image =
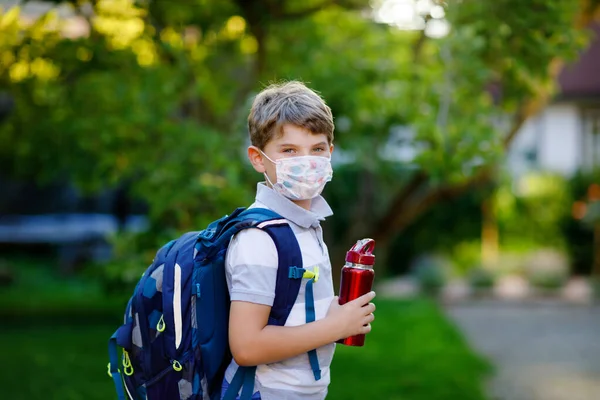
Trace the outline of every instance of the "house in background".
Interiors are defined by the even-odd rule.
[[[508,156],[508,167],[515,179],[530,171],[544,171],[555,172],[568,177],[580,170],[589,170],[600,167],[600,24],[592,26],[593,34],[591,45],[583,53],[577,62],[565,67],[559,77],[560,92],[553,102],[537,115],[528,120],[512,143]]]

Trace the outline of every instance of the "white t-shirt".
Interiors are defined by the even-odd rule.
[[[326,217],[332,215],[331,209],[322,197],[314,198],[310,211],[303,209],[265,185],[258,184],[256,202],[250,207],[268,208],[280,215],[288,221],[298,241],[302,255],[303,267],[309,270],[319,267],[319,279],[313,286],[316,320],[324,318],[334,296],[331,267],[328,250],[324,242],[320,222]],[[268,234],[258,229],[246,229],[234,237],[229,245],[226,257],[226,276],[231,299],[272,306],[274,298],[278,263],[278,254],[274,243]],[[260,392],[262,400],[321,400],[325,398],[330,380],[330,366],[336,345],[332,343],[316,349],[322,376],[318,382],[315,379],[306,353],[280,362],[257,366],[256,372],[255,391]],[[307,279],[303,279],[299,294],[287,320],[285,326],[297,326],[306,323],[305,304],[305,290]],[[225,378],[230,383],[238,367],[233,360],[226,372]]]

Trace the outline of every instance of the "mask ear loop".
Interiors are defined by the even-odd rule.
[[[274,164],[275,166],[276,167],[278,163],[274,161],[262,151],[263,150],[258,149],[263,156],[267,158],[270,162]],[[274,186],[274,185],[269,178],[266,172],[263,174],[266,180],[272,189]]]
[[[274,185],[273,184],[266,173],[265,171],[264,176],[266,180],[270,186],[272,189]]]
[[[260,153],[265,157],[271,162],[275,165],[279,164],[278,163],[270,158],[270,157],[266,155],[263,151],[259,149]]]

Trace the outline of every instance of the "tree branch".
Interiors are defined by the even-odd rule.
[[[484,168],[464,182],[454,185],[444,185],[433,188],[421,195],[417,194],[418,188],[426,184],[428,177],[424,171],[417,173],[398,195],[378,225],[372,236],[381,242],[388,242],[392,235],[403,230],[440,200],[451,200],[463,194],[468,190],[486,183],[493,179],[495,170],[492,165]],[[504,145],[507,149],[525,122],[536,109],[528,104],[521,107],[516,114],[508,134],[504,140]]]
[[[600,0],[582,0],[582,11],[575,22],[575,27],[579,29],[585,28],[589,26],[592,21],[600,19]]]
[[[281,6],[277,8],[277,12],[273,14],[277,20],[291,20],[304,18],[329,7],[334,5],[338,5],[348,10],[359,9],[364,6],[357,2],[338,0],[324,0],[319,4],[307,7],[303,9],[291,11],[283,11],[283,2],[277,3]]]
[[[520,130],[520,129],[526,120],[530,115],[526,112],[526,106],[521,106],[515,114],[513,118],[513,122],[507,134],[503,140],[503,146],[505,150],[509,148],[510,145]]]
[[[386,229],[371,235],[379,242],[388,243],[391,239],[393,235],[403,230],[434,205],[441,200],[451,200],[463,194],[469,189],[488,182],[493,177],[494,169],[490,167],[481,170],[470,179],[458,185],[444,185],[433,189],[405,203],[402,209],[397,210]]]
[[[370,236],[389,236],[393,229],[394,224],[390,222],[398,218],[398,214],[406,207],[406,204],[419,189],[427,182],[428,178],[427,174],[423,171],[419,171],[414,174],[410,180],[397,195],[387,209],[387,211],[379,220],[375,225],[373,232]]]
[[[389,223],[396,218],[401,209],[402,210],[413,195],[421,190],[423,185],[429,180],[426,172],[421,170],[414,174],[409,181],[396,196],[389,206],[387,211],[374,225],[372,236],[389,236],[394,225]],[[427,38],[423,29],[419,34],[418,38],[413,45],[412,51],[413,59],[413,76],[417,78],[416,67],[421,57],[422,51]],[[426,16],[426,21],[432,17]]]
[[[448,200],[458,197],[470,189],[489,182],[495,176],[495,169],[493,165],[482,169],[468,180],[456,185],[445,185],[434,188],[422,194],[421,188],[428,182],[428,175],[423,171],[418,172],[409,183],[398,194],[391,204],[387,211],[376,226],[371,236],[379,242],[387,243],[393,235],[403,230],[440,200]],[[507,150],[527,119],[539,112],[551,100],[552,92],[544,88],[536,97],[523,102],[514,116],[511,126],[503,140],[503,147]],[[587,27],[593,20],[600,17],[600,1],[594,0],[589,2],[582,13],[575,22],[575,26],[580,29]],[[549,74],[551,78],[556,79],[564,64],[563,60],[556,58],[549,66]],[[420,52],[424,38],[420,38],[417,42],[413,51],[413,56],[418,56]]]
[[[308,16],[324,9],[337,3],[336,0],[326,0],[320,4],[312,6],[306,8],[301,10],[289,11],[282,11],[276,15],[277,20],[287,20],[300,19]]]
[[[374,205],[374,185],[373,172],[369,169],[363,169],[359,174],[357,178],[358,179],[357,186],[359,189],[357,192],[356,202],[352,213],[355,223],[350,224],[343,237],[342,243],[346,244],[351,243],[358,237],[371,229],[373,222],[370,218]]]
[[[236,123],[245,111],[242,107],[256,83],[261,77],[265,70],[267,59],[266,44],[268,29],[268,22],[265,17],[271,15],[274,22],[304,18],[333,5],[340,5],[347,9],[358,8],[358,4],[354,4],[340,0],[323,0],[320,4],[293,11],[284,11],[285,2],[277,0],[273,1],[241,0],[235,0],[242,13],[242,15],[247,22],[250,31],[253,35],[257,42],[257,52],[247,77],[238,87],[238,89],[233,98],[231,108],[234,114],[234,118],[229,117],[227,121],[230,123]]]
[[[234,124],[240,120],[242,114],[246,112],[243,106],[253,88],[263,73],[265,68],[267,55],[266,50],[266,41],[267,33],[266,28],[259,22],[254,24],[250,25],[250,29],[256,40],[257,44],[257,51],[247,75],[246,79],[239,85],[232,102],[231,109],[234,114],[234,118],[228,118],[228,121]]]
[[[511,143],[520,130],[521,127],[526,120],[539,112],[551,101],[552,93],[548,88],[542,88],[536,97],[523,102],[515,114],[512,125],[503,141],[504,148],[508,149]],[[560,59],[555,59],[550,63],[549,72],[550,77],[555,81],[564,65],[564,61]]]

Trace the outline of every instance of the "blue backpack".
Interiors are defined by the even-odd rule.
[[[110,338],[108,374],[113,378],[119,399],[146,400],[213,400],[221,398],[221,388],[225,370],[232,359],[228,342],[228,329],[230,301],[225,276],[225,255],[232,236],[246,228],[258,228],[268,233],[276,245],[279,261],[274,302],[268,321],[270,325],[284,325],[298,295],[302,278],[307,277],[306,301],[307,322],[314,321],[314,304],[311,285],[318,277],[302,268],[302,256],[295,236],[286,220],[270,210],[259,208],[248,209],[238,208],[230,215],[213,222],[204,231],[187,233],[162,247],[138,283],[125,311],[124,322]],[[241,400],[249,400],[254,392],[255,367],[239,367],[223,399],[234,400],[242,388]],[[316,379],[320,379],[320,372],[315,350],[308,355]],[[117,346],[124,350],[120,361]]]

